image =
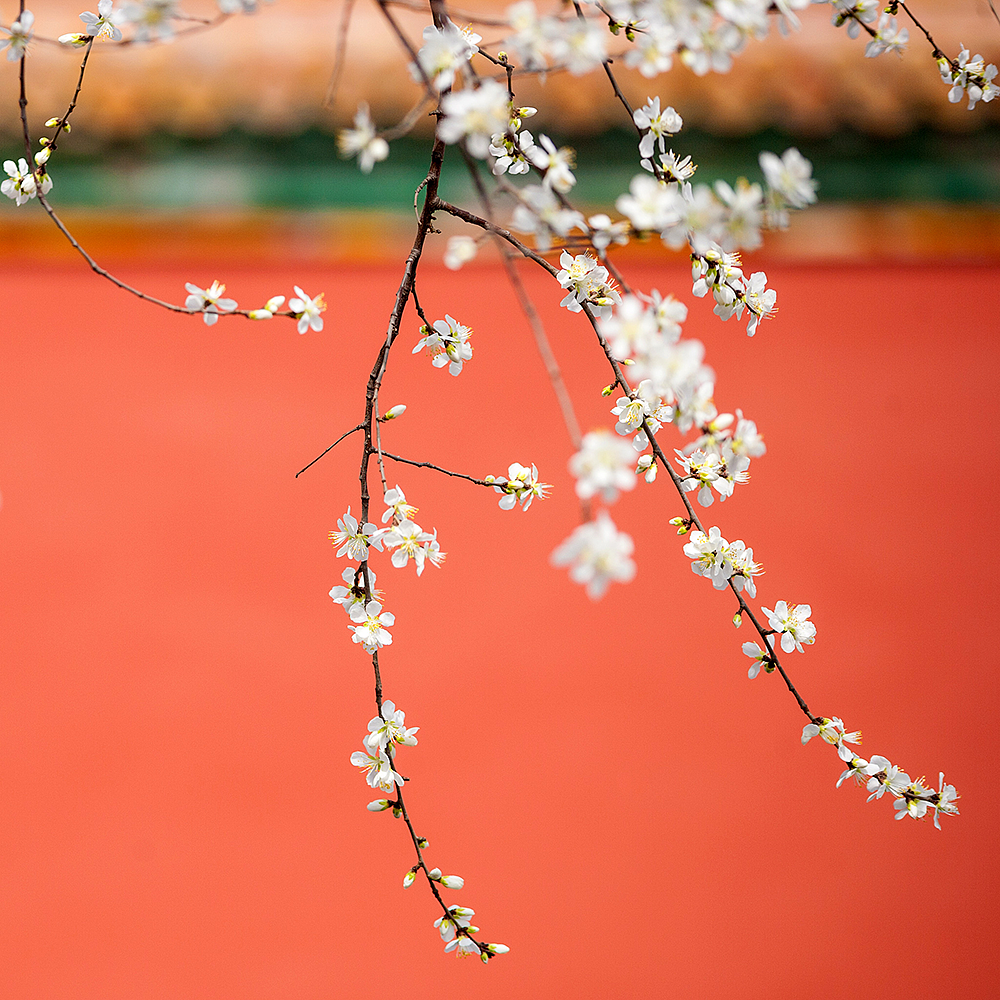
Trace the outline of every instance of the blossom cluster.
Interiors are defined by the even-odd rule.
[[[413,355],[424,351],[430,356],[433,367],[443,367],[447,364],[450,375],[456,376],[460,374],[465,363],[473,357],[473,348],[469,340],[473,331],[446,314],[445,319],[434,321],[432,330],[425,326],[421,327],[421,338],[412,350]]]
[[[846,732],[842,719],[824,717],[803,727],[801,742],[806,745],[815,735],[836,749],[838,756],[847,766],[837,781],[837,788],[850,777],[858,784],[864,784],[869,794],[868,802],[881,797],[888,791],[894,800],[895,817],[898,821],[908,816],[921,820],[932,809],[935,828],[940,828],[939,816],[960,814],[955,802],[959,797],[954,785],[945,783],[943,771],[939,773],[939,785],[936,791],[926,785],[923,777],[914,779],[883,756],[875,755],[869,760],[859,757],[847,744],[861,745],[862,737],[860,732]]]
[[[234,312],[239,306],[236,300],[224,297],[226,286],[215,279],[206,289],[187,282],[185,286],[188,295],[184,305],[188,311],[202,313],[206,325],[214,325],[221,314]],[[288,300],[288,312],[283,314],[297,319],[297,331],[303,335],[307,330],[322,331],[324,324],[322,313],[327,309],[323,293],[312,299],[298,286],[294,286],[295,296]],[[251,309],[246,313],[250,319],[263,320],[272,318],[285,302],[285,296],[272,296],[262,308]]]
[[[511,510],[520,502],[523,511],[528,509],[534,498],[544,499],[552,485],[538,481],[538,472],[535,465],[523,466],[518,463],[513,463],[509,466],[507,477],[488,475],[484,482],[493,486],[495,492],[502,495],[497,505],[502,509]]]
[[[665,3],[648,0],[611,0],[600,8],[608,19],[603,23],[584,18],[540,15],[532,0],[522,0],[507,9],[507,19],[513,33],[504,40],[504,48],[510,50],[518,64],[531,71],[563,66],[572,74],[581,75],[598,68],[608,57],[608,33],[625,38],[630,44],[624,55],[624,63],[649,79],[670,70],[675,56],[697,75],[730,70],[733,57],[741,51],[749,38],[762,38],[769,32],[769,10],[777,10],[784,26],[799,27],[793,11],[807,7],[812,0],[693,0]]]

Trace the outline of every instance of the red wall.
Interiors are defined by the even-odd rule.
[[[0,994],[21,1000],[311,1000],[315,998],[802,998],[984,997],[996,987],[997,785],[997,379],[1000,272],[994,267],[773,267],[780,312],[753,340],[689,295],[685,268],[633,267],[636,285],[678,291],[692,307],[686,333],[706,340],[721,409],[744,408],[770,448],[729,502],[706,513],[729,539],[744,538],[765,566],[759,602],[811,602],[819,639],[786,664],[812,708],[865,731],[864,754],[880,753],[935,784],[941,768],[962,794],[960,819],[894,823],[891,805],[834,783],[842,767],[828,746],[798,743],[803,719],[776,676],[748,680],[730,598],[693,576],[668,519],[681,509],[665,480],[622,498],[611,516],[637,539],[638,577],[594,605],[547,558],[577,521],[565,434],[529,334],[496,270],[422,273],[418,291],[433,319],[449,313],[475,328],[475,358],[457,380],[408,352],[418,337],[412,312],[390,363],[381,402],[410,407],[385,433],[385,448],[479,476],[534,461],[554,495],[525,513],[499,511],[493,493],[422,470],[390,469],[450,555],[442,571],[375,565],[397,623],[382,660],[387,693],[420,728],[420,746],[400,751],[410,808],[433,863],[468,880],[450,899],[475,908],[483,936],[513,949],[488,967],[442,955],[429,892],[399,887],[412,858],[401,823],[364,810],[371,793],[349,761],[374,710],[370,664],[326,594],[343,570],[325,537],[357,493],[357,437],[296,480],[293,473],[363,415],[363,382],[385,329],[399,267],[275,272],[132,269],[125,275],[155,294],[183,302],[183,282],[222,278],[240,303],[254,305],[296,283],[331,303],[323,333],[298,336],[289,322],[204,324],[139,303],[80,268],[5,266],[4,338],[0,350],[0,659],[0,790],[4,804]],[[530,278],[587,428],[609,424],[606,372],[588,326],[557,308],[559,290]]]

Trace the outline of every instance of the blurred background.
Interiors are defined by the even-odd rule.
[[[393,126],[411,108],[417,92],[398,53],[398,43],[374,6],[359,3],[353,8],[347,56],[333,103],[329,99],[342,4],[323,0],[285,0],[247,16],[232,16],[221,30],[194,31],[174,45],[96,46],[70,140],[62,142],[52,172],[58,183],[56,202],[80,224],[102,223],[87,235],[95,239],[142,208],[147,250],[169,252],[180,238],[182,254],[216,238],[238,243],[244,253],[267,253],[267,231],[309,213],[321,213],[317,225],[282,227],[280,257],[292,241],[297,254],[380,254],[386,229],[355,218],[348,251],[329,224],[334,211],[346,225],[354,212],[409,213],[413,189],[423,175],[429,118],[398,142],[370,179],[336,155],[335,130],[349,124],[359,101],[367,99],[379,127]],[[681,112],[686,124],[675,145],[699,164],[699,180],[758,178],[757,153],[796,145],[814,162],[822,205],[799,223],[796,232],[770,241],[773,253],[855,257],[868,238],[903,255],[928,252],[963,257],[995,252],[998,238],[996,211],[1000,189],[1000,101],[968,111],[965,102],[952,105],[923,39],[913,37],[905,57],[863,58],[864,41],[832,27],[826,4],[802,11],[803,30],[749,44],[728,73],[696,77],[681,66],[652,82],[618,64],[623,89],[635,107],[654,92]],[[634,137],[598,73],[580,78],[558,73],[520,84],[518,98],[541,109],[531,127],[578,149],[580,201],[608,208],[636,171]],[[940,45],[954,56],[964,43],[990,61],[1000,61],[1000,30],[986,0],[940,0],[923,14]],[[64,110],[79,68],[77,51],[38,40],[30,51],[30,110],[35,125]],[[52,0],[37,14],[37,35],[50,38],[81,27],[74,2]],[[0,205],[5,244],[20,248],[38,215]],[[21,151],[18,120],[9,113],[0,119],[0,144],[5,158]],[[18,91],[12,66],[0,78],[2,106],[14,109]],[[256,216],[261,236],[235,238],[232,223],[247,214]],[[401,7],[398,18],[418,44],[424,15]],[[193,239],[169,232],[173,213],[180,212]],[[450,196],[464,194],[462,171],[445,179]],[[184,8],[191,15],[212,16],[216,7],[208,3]],[[486,41],[502,38],[502,29],[483,26]],[[482,0],[471,0],[467,10],[485,10]]]
[[[369,178],[336,157],[335,134],[366,98],[380,126],[397,122],[416,96],[382,20],[359,2],[337,103],[326,107],[341,5],[285,0],[163,46],[96,47],[73,129],[52,160],[53,203],[98,261],[143,290],[173,302],[218,278],[243,306],[301,287],[328,300],[324,331],[299,337],[291,323],[204,322],[149,306],[90,273],[38,207],[0,200],[0,802],[0,997],[16,1000],[292,1000],[628,998],[895,1000],[992,997],[1000,952],[996,923],[1000,676],[995,634],[998,470],[985,443],[1000,417],[999,105],[955,106],[917,38],[905,56],[869,60],[821,6],[804,12],[802,33],[750,45],[727,76],[623,77],[633,105],[656,93],[686,118],[676,146],[696,158],[700,178],[758,177],[757,152],[795,144],[814,161],[822,199],[750,258],[778,292],[779,314],[752,339],[691,295],[688,263],[658,247],[629,248],[622,258],[635,287],[676,293],[691,309],[684,333],[705,343],[720,409],[755,419],[769,448],[732,499],[705,514],[765,564],[759,603],[811,602],[818,642],[787,662],[812,709],[865,731],[863,750],[958,787],[962,814],[937,831],[835,782],[843,766],[829,747],[798,742],[804,719],[775,675],[749,680],[730,600],[693,575],[668,518],[679,512],[662,480],[622,497],[610,516],[636,539],[637,580],[594,605],[547,557],[579,521],[558,409],[528,329],[491,250],[456,274],[441,267],[444,238],[431,239],[418,282],[424,308],[474,327],[475,356],[457,380],[410,352],[420,324],[408,308],[381,400],[410,408],[383,431],[397,452],[478,476],[535,461],[553,496],[527,511],[499,512],[494,494],[420,469],[389,468],[449,555],[440,572],[375,566],[397,621],[383,664],[386,692],[419,730],[420,746],[400,751],[410,808],[435,864],[468,880],[452,901],[475,908],[484,938],[512,946],[487,968],[442,954],[429,893],[399,885],[413,858],[399,823],[364,810],[372,794],[349,761],[374,710],[370,667],[327,594],[343,573],[326,536],[358,494],[356,435],[298,479],[293,474],[357,421],[413,231],[412,190],[423,176],[427,133],[398,141]],[[533,128],[577,147],[583,199],[605,209],[635,172],[635,134],[623,128],[600,80],[552,76],[520,96],[543,109]],[[585,429],[609,425],[606,365],[552,283],[524,269]],[[984,0],[949,0],[919,10],[944,47],[1000,60],[1000,30]],[[31,125],[65,110],[80,58],[39,38],[28,59]],[[16,66],[0,59],[1,155],[19,157]],[[78,7],[55,0],[34,10],[40,37],[78,30]],[[426,18],[399,12],[415,40]]]

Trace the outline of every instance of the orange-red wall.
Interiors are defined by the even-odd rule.
[[[835,782],[842,766],[828,746],[798,743],[803,719],[775,675],[748,682],[730,598],[692,575],[668,518],[681,510],[666,481],[634,490],[611,513],[637,540],[638,577],[594,606],[547,557],[577,521],[565,434],[530,336],[493,268],[421,272],[419,294],[432,319],[449,313],[475,328],[475,358],[457,380],[409,352],[418,335],[411,311],[386,375],[382,404],[408,403],[406,417],[385,429],[385,448],[479,476],[534,461],[555,493],[526,513],[499,511],[493,493],[422,470],[390,468],[450,556],[421,577],[375,564],[397,626],[382,659],[387,693],[420,728],[420,746],[399,753],[410,808],[433,863],[468,880],[450,899],[475,908],[483,936],[513,949],[486,968],[441,954],[429,892],[399,885],[413,859],[401,824],[363,808],[373,796],[349,761],[374,710],[370,664],[326,594],[343,569],[325,538],[349,503],[357,512],[357,437],[296,480],[293,473],[362,416],[364,379],[384,333],[399,267],[276,272],[125,269],[148,291],[183,302],[183,282],[223,279],[243,305],[298,285],[330,302],[323,333],[298,336],[289,322],[224,321],[212,328],[129,299],[81,268],[5,266],[4,334],[0,348],[0,783],[1,801],[0,995],[17,1000],[264,1000],[484,998],[967,998],[993,995],[997,962],[997,457],[1000,272],[996,267],[772,267],[781,313],[752,340],[689,296],[685,267],[630,269],[637,287],[678,291],[692,306],[686,333],[706,340],[721,409],[741,408],[758,423],[770,448],[732,499],[705,515],[765,563],[759,602],[811,602],[818,642],[786,662],[811,707],[865,731],[864,747],[935,783],[942,768],[964,797],[941,833]],[[586,324],[556,308],[560,292],[529,275],[586,428],[609,424],[608,376]]]

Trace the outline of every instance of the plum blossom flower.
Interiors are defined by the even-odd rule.
[[[683,549],[685,556],[692,560],[691,568],[695,574],[710,579],[715,588],[720,590],[726,587],[732,574],[732,567],[729,557],[729,544],[718,527],[712,527],[707,534],[700,530],[693,531]]]
[[[886,51],[894,51],[898,56],[902,55],[908,41],[908,29],[898,27],[897,18],[884,13],[880,18],[876,28],[875,36],[866,44],[865,57],[876,57]]]
[[[910,781],[909,775],[904,772],[884,757],[879,755],[875,755],[871,758],[870,766],[874,768],[867,783],[867,790],[870,794],[868,800],[879,798],[888,790],[895,797],[901,796],[903,791]]]
[[[576,493],[582,499],[589,499],[599,493],[606,504],[617,500],[620,491],[631,491],[636,485],[636,476],[632,469],[634,451],[629,443],[605,430],[588,432],[582,439],[582,448],[569,459],[569,469],[576,479]]]
[[[433,540],[433,536],[422,529],[419,525],[407,518],[393,525],[382,538],[386,548],[392,550],[392,564],[397,568],[405,567],[410,558],[414,559],[417,575],[422,575],[426,553],[424,545]]]
[[[368,724],[369,735],[365,737],[365,744],[371,749],[379,748],[385,752],[391,745],[415,746],[418,741],[413,734],[418,731],[419,727],[406,728],[405,723],[405,713],[401,710],[397,709],[393,701],[385,700],[382,705],[381,715],[374,717]]]
[[[353,633],[353,642],[360,643],[367,653],[373,653],[383,646],[392,644],[392,637],[386,628],[394,624],[394,615],[389,612],[382,612],[382,603],[373,599],[364,606],[354,605],[351,610],[350,616],[355,625],[349,626]]]
[[[401,487],[397,484],[394,488],[387,490],[384,496],[384,501],[387,507],[381,518],[383,524],[392,521],[399,521],[410,519],[419,509],[408,503]]]
[[[513,462],[508,469],[508,477],[487,477],[486,481],[494,485],[495,492],[502,494],[498,504],[502,510],[511,510],[519,501],[523,510],[527,510],[534,498],[544,499],[552,485],[538,481],[538,473],[535,465],[528,467]]]
[[[841,749],[844,743],[860,744],[862,740],[862,735],[860,731],[846,733],[842,719],[836,717],[828,718],[823,717],[819,719],[818,723],[811,723],[804,726],[801,739],[803,745],[807,744],[812,738],[818,735],[827,743]],[[768,609],[763,609],[766,614]]]
[[[902,791],[901,796],[895,799],[894,806],[896,813],[895,817],[898,821],[908,815],[916,819],[924,818],[930,805],[931,790],[924,783],[924,778],[918,778],[908,783]]]
[[[611,316],[613,306],[621,302],[621,296],[609,282],[609,270],[600,265],[595,258],[585,254],[573,255],[564,250],[560,257],[561,270],[555,275],[562,287],[570,291],[559,304],[572,312],[581,312],[583,304],[588,304],[596,317],[606,319]]]
[[[138,42],[169,41],[175,34],[171,20],[181,16],[177,8],[177,0],[137,0],[124,4],[115,14],[115,24],[131,24],[135,26],[134,40]]]
[[[775,153],[764,151],[759,154],[758,160],[769,187],[790,205],[800,209],[816,201],[817,182],[812,178],[812,164],[794,147],[790,147],[779,158]]]
[[[636,566],[631,556],[635,546],[630,535],[618,530],[607,513],[602,511],[596,519],[581,525],[552,552],[551,561],[554,566],[568,566],[571,580],[586,587],[588,596],[593,600],[601,598],[611,582],[627,583],[635,576]]]
[[[633,119],[637,127],[645,131],[638,146],[642,158],[651,158],[654,150],[654,142],[658,144],[660,153],[666,152],[665,136],[677,133],[682,128],[683,122],[680,116],[670,105],[661,112],[659,96],[647,99],[647,104],[633,112]]]
[[[35,177],[24,158],[20,158],[17,162],[10,160],[4,161],[3,167],[8,176],[0,185],[1,192],[20,206],[36,196],[38,189]]]
[[[958,816],[960,812],[953,802],[960,797],[957,792],[954,785],[945,783],[943,772],[939,772],[939,789],[935,805],[934,824],[936,828],[940,830],[939,817],[941,813]]]
[[[568,147],[557,148],[547,135],[539,135],[539,145],[534,145],[527,151],[527,155],[533,164],[544,173],[543,184],[562,194],[567,194],[577,182],[572,170],[575,164],[575,151]]]
[[[529,130],[516,131],[518,126],[513,123],[521,120],[512,118],[508,131],[504,133],[497,133],[492,136],[488,152],[494,157],[492,172],[497,176],[507,173],[514,175],[525,174],[530,171],[531,163],[530,158],[535,148],[533,137]]]
[[[475,911],[470,908],[459,906],[448,907],[449,915],[445,917],[440,917],[435,921],[433,926],[439,930],[442,940],[448,942],[455,938],[457,928],[467,929],[471,928],[471,917],[475,915]]]
[[[315,333],[323,330],[324,322],[321,315],[326,309],[326,305],[323,292],[314,298],[310,298],[299,286],[293,286],[297,297],[289,299],[289,310],[297,317],[297,329],[299,334],[304,334],[310,327]]]
[[[445,320],[436,320],[433,325],[433,332],[425,326],[421,327],[422,336],[411,353],[415,354],[425,349],[430,356],[434,367],[442,367],[447,364],[450,375],[456,376],[461,373],[464,363],[473,357],[473,349],[469,339],[474,331],[446,314]]]
[[[769,616],[769,627],[781,635],[781,647],[784,652],[791,653],[794,649],[803,652],[803,644],[814,644],[816,634],[816,627],[809,619],[811,615],[811,606],[807,604],[791,605],[784,601],[778,601],[773,610],[762,608],[763,612]],[[774,637],[770,636],[769,640],[773,647]]]
[[[0,48],[7,47],[7,60],[12,61],[17,61],[23,58],[26,52],[33,33],[34,14],[26,8],[8,29],[0,25],[0,30],[10,36],[0,44]]]
[[[338,519],[338,530],[330,532],[328,537],[334,545],[341,546],[336,553],[338,558],[346,554],[348,558],[360,562],[367,559],[369,546],[374,546],[377,550],[382,551],[381,530],[368,521],[360,529],[357,519],[351,515],[350,505],[343,517]]]
[[[942,56],[938,60],[942,78],[947,83],[952,85],[947,98],[952,103],[959,103],[965,95],[969,98],[968,110],[972,110],[979,101],[990,102],[1000,93],[1000,89],[992,82],[997,75],[997,67],[992,64],[987,65],[979,53],[970,59],[969,50],[963,46],[954,64],[958,67],[954,69],[948,59]]]
[[[184,306],[191,312],[202,311],[204,315],[204,321],[206,325],[215,325],[221,312],[231,312],[237,308],[236,300],[222,297],[226,286],[215,279],[209,288],[203,289],[191,283],[186,283],[185,287],[189,293]]]
[[[357,155],[359,168],[365,173],[371,173],[376,162],[384,161],[389,156],[389,146],[385,139],[378,136],[370,116],[368,103],[361,102],[354,117],[354,128],[341,130],[338,135],[337,142],[340,155],[346,159]]]
[[[444,257],[444,265],[451,270],[459,270],[462,266],[475,258],[478,250],[478,244],[473,238],[465,236],[455,236],[449,238]]]
[[[767,669],[770,662],[769,653],[762,650],[756,642],[749,641],[742,644],[742,652],[753,660],[748,672],[748,677],[753,680],[758,674],[762,666]]]
[[[583,215],[577,211],[566,207],[549,188],[539,185],[527,185],[518,192],[519,202],[513,212],[511,227],[517,232],[534,235],[539,252],[546,252],[551,246],[554,237],[565,238],[575,228],[586,231]]]
[[[364,575],[358,573],[358,567],[348,566],[343,570],[342,577],[346,586],[334,586],[328,594],[334,602],[341,605],[349,617],[355,605],[364,606],[368,599],[365,588]],[[369,566],[367,572],[372,596],[377,598],[380,592],[375,589],[376,574]]]
[[[79,16],[86,26],[86,34],[93,37],[104,37],[114,41],[120,40],[122,36],[120,29],[112,22],[113,8],[113,0],[99,0],[98,7],[98,14],[96,15],[89,11],[83,12]]]
[[[446,953],[454,951],[460,957],[467,957],[480,954],[479,946],[475,940],[464,934],[453,939],[446,944],[444,949]]]
[[[352,764],[362,769],[369,786],[387,792],[394,792],[396,784],[402,786],[404,778],[392,769],[392,763],[385,751],[380,748],[371,753],[366,750],[353,752],[350,759]]]
[[[859,785],[867,782],[868,776],[878,769],[877,765],[872,765],[870,762],[851,753],[847,761],[849,765],[838,778],[836,785],[839,788],[844,781],[851,778]]]
[[[493,79],[484,79],[477,88],[471,88],[446,94],[441,102],[442,117],[439,122],[437,132],[439,138],[448,145],[464,141],[469,155],[483,160],[488,157],[493,136],[507,129],[509,114],[509,103],[507,89]]]
[[[418,82],[426,78],[434,89],[440,93],[454,85],[456,76],[478,50],[477,44],[481,39],[480,35],[464,32],[449,21],[441,30],[431,24],[423,29],[424,44],[417,54],[417,64],[410,64],[411,75]]]

